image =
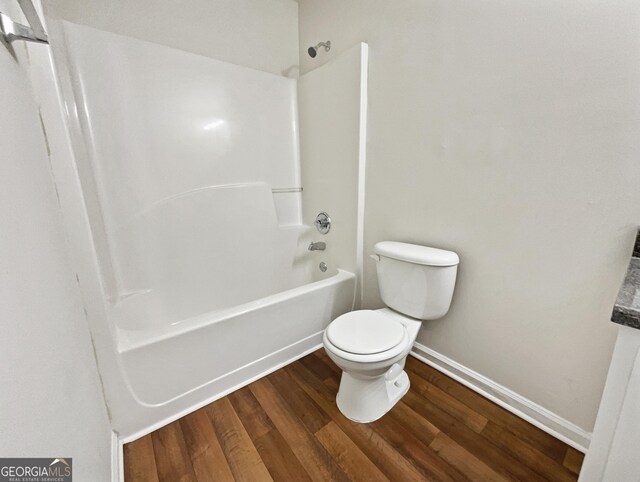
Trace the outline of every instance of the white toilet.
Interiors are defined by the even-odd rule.
[[[432,320],[442,317],[448,312],[453,294],[459,260],[457,253],[444,250],[404,243],[386,241],[377,243],[374,248],[381,298],[388,308],[377,310],[360,310],[347,313],[335,319],[325,330],[323,341],[327,354],[343,371],[336,402],[341,412],[348,418],[357,422],[371,422],[381,417],[393,407],[408,390],[410,383],[404,368],[406,358],[415,340],[423,320]]]

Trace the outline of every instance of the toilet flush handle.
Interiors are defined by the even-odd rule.
[[[380,256],[376,254],[372,254],[371,253],[370,258],[377,262],[381,261],[380,260]]]

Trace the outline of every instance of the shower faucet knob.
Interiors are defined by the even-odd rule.
[[[326,234],[330,231],[331,225],[331,220],[329,216],[326,212],[322,212],[318,214],[314,223],[318,231],[322,234]]]

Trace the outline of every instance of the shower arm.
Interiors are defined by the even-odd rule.
[[[15,22],[6,14],[0,12],[0,33],[5,42],[9,43],[18,40],[49,44],[48,37],[33,4],[31,0],[17,0],[29,25],[25,25]]]

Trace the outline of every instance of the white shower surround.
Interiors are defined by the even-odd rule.
[[[355,276],[332,263],[330,246],[325,253],[309,253],[306,246],[320,235],[301,221],[296,85],[293,80],[61,21],[50,29],[63,40],[54,50],[77,165],[63,168],[68,185],[61,201],[70,213],[71,243],[82,252],[79,273],[114,428],[122,441],[131,440],[225,394],[320,346],[322,331],[333,318],[354,308]],[[90,229],[90,238],[75,229],[80,222]],[[322,274],[317,267],[319,260],[327,261],[330,269]]]
[[[88,152],[88,163],[104,228],[105,253],[100,253],[109,301],[116,303],[153,292],[192,291],[211,284],[230,305],[238,304],[233,289],[239,282],[251,300],[304,283],[308,273],[274,287],[272,271],[283,271],[293,258],[301,230],[300,209],[300,181],[297,127],[296,80],[290,79],[142,41],[65,22],[64,29],[74,96]]]

